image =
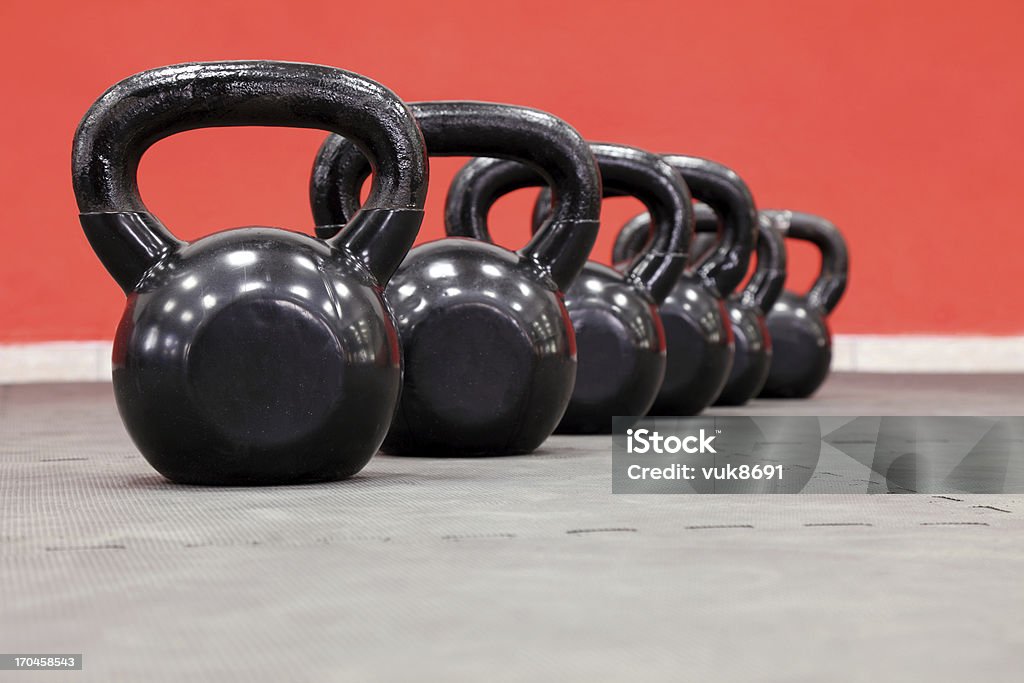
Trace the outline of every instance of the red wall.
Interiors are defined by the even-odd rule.
[[[1024,51],[1021,47],[1024,2],[976,0],[968,5],[931,1],[648,2],[641,8],[616,2],[458,2],[358,3],[249,0],[222,6],[212,0],[59,2],[8,2],[1,11],[4,103],[1,108],[3,213],[0,249],[0,342],[110,338],[124,300],[89,249],[78,225],[69,177],[69,143],[80,115],[107,86],[135,71],[181,61],[235,58],[272,58],[333,64],[375,77],[406,99],[461,98],[507,101],[546,109],[572,122],[586,137],[713,157],[745,176],[762,206],[798,208],[827,215],[843,229],[850,244],[854,271],[848,296],[835,315],[834,330],[846,333],[1022,333],[1019,254],[1024,246],[1018,206],[1024,174]],[[141,183],[149,206],[181,236],[192,237],[225,227],[256,223],[307,229],[311,224],[306,198],[307,171],[322,135],[306,130],[224,129],[183,134],[157,144],[143,163]],[[497,233],[509,245],[524,241],[528,199],[522,195],[498,206]],[[440,236],[444,190],[456,161],[437,160],[423,240]],[[597,255],[604,259],[613,227],[635,208],[613,201]],[[806,282],[814,260],[803,250],[794,256],[796,275]]]

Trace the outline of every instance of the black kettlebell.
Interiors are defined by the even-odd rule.
[[[785,290],[767,315],[767,326],[774,344],[774,353],[768,378],[760,395],[764,397],[785,398],[807,398],[821,386],[828,374],[831,361],[831,334],[827,321],[828,316],[841,300],[846,288],[848,276],[848,255],[846,243],[838,229],[829,221],[819,216],[801,212],[773,210],[761,212],[784,237],[812,242],[821,252],[821,268],[818,276],[806,295]]]
[[[580,276],[565,293],[566,306],[576,334],[578,353],[577,381],[569,406],[556,431],[563,433],[611,433],[613,416],[642,416],[652,407],[665,373],[665,336],[657,308],[685,270],[692,230],[693,210],[689,192],[679,174],[658,156],[623,144],[591,143],[590,148],[598,162],[605,196],[626,194],[640,199],[655,218],[654,236],[649,248],[623,273],[589,260]],[[457,173],[448,191],[446,210],[447,233],[492,241],[487,222],[488,211],[500,197],[518,188],[544,185],[544,180],[529,168],[513,161],[479,158],[471,161]]]
[[[757,396],[767,380],[772,357],[772,344],[764,317],[781,293],[786,274],[785,250],[782,238],[766,216],[758,216],[757,265],[746,287],[730,296],[726,303],[735,340],[735,351],[732,367],[724,388],[715,401],[715,405],[739,406]],[[648,214],[641,214],[628,222],[620,232],[613,250],[613,261],[618,262],[627,258],[648,238],[650,220]],[[701,210],[702,218],[696,226],[702,237],[714,237],[719,230],[717,218]],[[698,246],[704,255],[713,248],[716,239]]]
[[[734,338],[725,301],[744,277],[755,245],[757,220],[752,197],[746,185],[734,171],[714,161],[682,155],[662,155],[664,159],[681,174],[693,196],[709,206],[715,215],[697,205],[697,224],[702,230],[721,223],[721,237],[714,248],[687,270],[659,308],[666,333],[667,347],[667,364],[666,377],[651,413],[658,415],[691,415],[699,413],[719,396],[724,388],[733,364]],[[616,264],[628,263],[628,233],[626,240],[617,240]],[[641,246],[644,231],[635,231],[633,239]]]
[[[85,233],[98,257],[129,298],[113,343],[113,383],[117,404],[128,432],[148,462],[169,480],[192,484],[286,484],[348,477],[362,469],[381,444],[396,407],[400,384],[400,352],[394,323],[381,291],[418,234],[426,192],[427,168],[423,140],[409,110],[388,88],[356,74],[318,65],[257,61],[180,64],[142,72],[113,85],[87,112],[75,135],[72,163],[74,189]],[[279,229],[251,227],[222,231],[189,243],[176,239],[143,204],[136,179],[141,156],[154,142],[178,132],[199,128],[244,125],[320,128],[352,137],[374,161],[374,184],[366,206],[336,238],[326,241]]]
[[[386,295],[395,312],[404,352],[405,370],[400,408],[383,447],[390,453],[450,456],[500,455],[532,452],[551,434],[568,406],[576,374],[576,343],[562,293],[580,273],[596,238],[602,191],[597,166],[585,141],[565,122],[544,112],[516,106],[474,102],[429,102],[410,105],[422,130],[430,155],[506,157],[529,165],[555,188],[559,206],[552,218],[519,253],[477,240],[449,237],[413,248],[388,286]],[[320,149],[311,180],[311,200],[318,223],[343,224],[359,207],[359,189],[369,169],[357,145],[332,135]]]

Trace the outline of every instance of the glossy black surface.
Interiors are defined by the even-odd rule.
[[[664,155],[664,159],[683,176],[693,196],[708,206],[697,205],[697,231],[719,232],[717,243],[697,259],[659,308],[666,333],[668,363],[665,382],[650,413],[660,415],[695,415],[721,397],[733,368],[735,355],[744,333],[756,334],[759,326],[750,324],[747,315],[741,312],[733,319],[727,303],[730,295],[744,277],[757,238],[757,215],[752,195],[743,180],[731,169],[710,160],[678,155]],[[619,234],[613,252],[614,261],[620,269],[643,243],[649,231],[650,218],[645,214],[630,221]],[[741,367],[746,374],[746,365],[741,361]]]
[[[576,373],[576,343],[561,289],[571,285],[583,267],[596,236],[602,191],[597,166],[584,140],[568,124],[544,112],[508,105],[468,102],[440,102],[411,104],[431,155],[503,157],[525,163],[554,187],[559,204],[551,221],[518,253],[477,240],[450,237],[413,248],[387,287],[387,298],[395,313],[404,351],[405,367],[400,407],[383,447],[390,453],[411,455],[468,456],[525,453],[536,449],[554,430],[570,401]],[[311,180],[311,200],[319,224],[343,224],[359,204],[359,189],[368,168],[358,147],[333,135],[322,146]]]
[[[655,218],[654,238],[641,257],[637,258],[625,274],[594,262],[588,262],[578,280],[566,291],[565,302],[576,333],[579,360],[575,387],[567,410],[556,431],[563,433],[610,433],[614,415],[644,415],[651,406],[663,380],[665,368],[665,337],[657,307],[672,288],[685,268],[688,245],[692,235],[692,202],[681,176],[656,155],[632,147],[602,143],[590,143],[598,163],[605,195],[629,194],[641,200]],[[544,179],[520,163],[480,157],[468,163],[453,179],[447,196],[446,219],[449,233],[490,241],[486,215],[499,197],[521,187],[544,185]]]
[[[424,143],[407,107],[385,87],[355,74],[323,66],[272,62],[221,62],[172,66],[141,73],[116,84],[89,109],[76,134],[72,160],[74,187],[84,230],[97,255],[127,294],[127,305],[116,333],[113,356],[115,397],[126,428],[143,455],[163,475],[177,482],[197,484],[286,484],[341,478],[359,471],[379,447],[395,409],[400,385],[400,359],[397,332],[382,294],[382,286],[413,241],[421,221],[427,174]],[[188,243],[177,240],[141,202],[136,175],[139,159],[152,143],[175,132],[202,127],[235,125],[309,126],[348,135],[365,145],[377,171],[367,210],[354,217],[346,230],[330,241],[273,228],[242,228],[225,231]]]
[[[401,405],[384,448],[394,454],[495,455],[530,452],[539,446],[555,428],[569,401],[576,374],[576,344],[562,297],[549,278],[529,266],[527,259],[506,249],[466,239],[451,238],[415,247],[387,289],[388,300],[395,311],[403,344],[405,371]]]
[[[757,248],[757,265],[750,280],[744,289],[730,297],[727,303],[734,334],[736,347],[733,366],[725,386],[715,403],[719,405],[742,405],[759,394],[767,380],[772,361],[774,344],[766,322],[765,312],[771,308],[779,298],[786,275],[786,255],[782,238],[767,217],[759,217],[759,238]]]
[[[686,272],[659,308],[666,336],[667,362],[665,378],[656,400],[648,414],[670,416],[696,415],[710,405],[721,392],[732,365],[734,339],[724,301],[707,288],[705,281],[692,272]]]
[[[763,211],[779,232],[787,237],[811,242],[820,250],[822,257],[821,271],[809,291],[802,295],[788,290],[783,293],[768,314],[767,325],[774,344],[774,353],[769,374],[760,396],[780,398],[807,398],[817,391],[828,375],[832,354],[831,334],[826,318],[839,302],[845,290],[848,277],[848,254],[845,242],[837,228],[824,218],[807,213],[788,211]]]
[[[770,309],[781,293],[786,274],[786,258],[782,235],[773,227],[773,221],[766,216],[759,216],[759,237],[756,250],[757,264],[749,282],[742,290],[730,296],[726,302],[735,345],[733,364],[725,385],[715,401],[716,405],[742,405],[759,394],[767,379],[772,357],[772,341],[766,325],[764,310]],[[644,213],[627,222],[621,231],[613,249],[613,255],[618,258],[626,257],[635,245],[643,243],[649,230],[649,217]],[[712,238],[698,241],[694,260],[698,262],[716,248],[719,225],[717,217],[709,207],[698,205],[697,229],[701,238]]]

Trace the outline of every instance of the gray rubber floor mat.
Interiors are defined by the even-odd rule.
[[[1024,665],[1024,495],[612,496],[609,437],[554,437],[535,455],[494,459],[375,458],[356,479],[331,484],[288,488],[214,489],[171,485],[149,468],[126,437],[116,413],[109,384],[0,387],[0,652],[84,654],[84,668],[77,672],[0,673],[0,681],[376,681],[655,680],[736,681],[1021,680]],[[836,375],[811,402],[757,402],[719,414],[1024,414],[1024,376]]]

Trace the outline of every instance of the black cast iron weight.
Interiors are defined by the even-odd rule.
[[[660,307],[667,343],[667,364],[666,377],[651,413],[657,415],[691,415],[699,413],[718,398],[725,386],[732,368],[735,349],[734,335],[725,301],[745,277],[757,235],[757,215],[752,195],[743,180],[728,167],[708,159],[679,155],[663,155],[664,159],[682,175],[693,196],[709,206],[720,219],[721,235],[716,245],[687,270]],[[619,263],[627,262],[629,239],[617,240]],[[717,223],[703,210],[699,210],[700,223],[711,226]]]
[[[765,320],[766,311],[770,310],[781,293],[786,275],[786,255],[783,239],[768,216],[760,214],[756,252],[757,265],[747,285],[729,297],[726,304],[735,340],[733,364],[724,388],[715,401],[715,405],[739,406],[757,396],[767,380],[773,352],[771,339]],[[613,249],[613,262],[627,261],[647,239],[651,221],[647,214],[641,214],[628,222],[620,232]],[[713,237],[708,243],[698,245],[697,263],[713,248],[716,241],[714,237],[719,230],[718,218],[708,206],[701,204],[698,208],[697,230],[702,238]]]
[[[401,404],[383,448],[390,453],[411,455],[478,456],[533,452],[553,431],[566,410],[576,377],[576,341],[562,295],[580,273],[596,238],[602,191],[597,166],[584,139],[567,123],[547,113],[522,107],[478,102],[427,102],[411,104],[431,155],[500,157],[526,163],[555,189],[558,205],[552,217],[518,253],[478,240],[449,237],[413,248],[388,286],[386,296],[395,313],[404,351],[405,367]],[[318,224],[344,224],[358,209],[360,188],[369,168],[357,145],[333,135],[325,141],[316,161],[311,182],[311,201]]]
[[[631,195],[641,200],[655,218],[654,236],[646,250],[624,273],[589,260],[565,296],[566,305],[576,333],[579,361],[575,388],[567,410],[556,431],[563,433],[610,433],[614,416],[643,416],[652,405],[663,380],[665,368],[665,336],[657,308],[685,270],[688,246],[692,235],[693,207],[689,192],[680,175],[657,155],[632,147],[606,143],[590,143],[601,173],[604,196]],[[545,186],[544,180],[524,165],[505,160],[478,158],[465,165],[454,178],[447,195],[446,224],[449,233],[492,241],[486,220],[490,209],[500,197],[522,187]],[[550,203],[544,203],[545,214],[550,213]]]
[[[832,340],[827,318],[840,301],[846,289],[848,277],[848,249],[840,231],[827,219],[812,214],[792,211],[762,211],[763,215],[786,237],[811,242],[821,252],[821,266],[819,274],[808,292],[803,294],[785,290],[767,315],[767,324],[774,346],[774,353],[768,378],[760,395],[764,397],[787,398],[807,398],[817,391],[828,375],[832,354]]]
[[[118,407],[129,434],[150,464],[171,481],[194,484],[284,484],[343,478],[358,472],[378,449],[393,415],[400,387],[400,358],[396,329],[381,291],[418,233],[426,191],[427,169],[423,140],[408,108],[389,90],[364,76],[325,66],[278,62],[246,61],[181,64],[142,72],[113,85],[87,112],[75,135],[72,160],[73,184],[86,236],[101,261],[127,295],[127,305],[115,335],[112,378]],[[189,243],[179,240],[143,205],[136,178],[140,158],[153,143],[174,133],[197,128],[247,125],[319,128],[356,139],[370,159],[375,172],[368,202],[339,235],[326,241],[279,229],[251,227],[223,231]]]

